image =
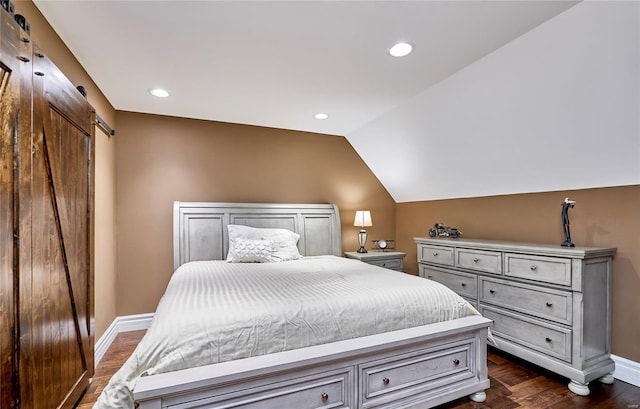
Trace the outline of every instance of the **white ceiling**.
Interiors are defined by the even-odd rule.
[[[433,85],[574,5],[576,1],[210,1],[33,1],[116,109],[121,110],[256,125],[340,135],[347,135]],[[394,59],[386,51],[398,40],[414,44],[414,52],[407,57]],[[147,91],[156,87],[166,88],[172,95],[167,99],[153,98]],[[331,117],[323,122],[313,118],[315,112],[327,112]]]

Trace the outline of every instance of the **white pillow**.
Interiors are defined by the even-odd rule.
[[[270,262],[274,247],[274,242],[271,240],[261,240],[239,239],[235,239],[233,248],[230,247],[227,257],[227,261],[235,263],[248,262]]]
[[[271,228],[256,228],[240,225],[228,225],[229,241],[229,252],[231,253],[237,239],[262,240],[273,240],[273,251],[269,261],[276,262],[281,261],[294,260],[302,258],[298,250],[297,245],[300,235],[287,229]]]

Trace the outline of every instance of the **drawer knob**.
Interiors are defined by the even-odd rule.
[[[438,256],[438,252],[433,252],[433,256]]]
[[[384,377],[382,380],[384,385],[388,385],[390,381],[388,378]]]
[[[382,266],[385,267],[386,267],[386,263],[383,263]]]
[[[432,279],[433,276],[432,275],[428,275],[427,277],[428,279]]]
[[[551,307],[553,304],[549,302],[546,302],[546,306],[549,307]]]
[[[322,393],[321,397],[324,402],[326,402],[329,398],[329,397],[327,393]]]
[[[462,287],[466,287],[466,283],[461,283]]]
[[[454,359],[453,361],[454,365],[457,365],[455,366],[459,365],[460,361],[458,359]]]
[[[552,341],[552,339],[548,337],[545,337],[545,341],[548,343],[551,343]]]
[[[478,258],[474,258],[473,261],[475,263],[479,262],[479,259]]]
[[[531,264],[530,269],[533,271],[537,270],[537,266],[536,265],[532,265]]]
[[[495,290],[492,289],[488,291],[491,293],[492,294],[496,293],[495,292]]]

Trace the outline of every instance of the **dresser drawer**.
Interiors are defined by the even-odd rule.
[[[395,270],[402,271],[403,267],[403,259],[385,259],[367,260],[366,262],[369,264],[374,265],[385,268]]]
[[[431,245],[419,244],[418,247],[418,261],[449,266],[454,266],[454,249],[449,247]]]
[[[505,270],[504,272],[505,276],[510,276],[543,282],[569,286],[571,285],[571,259],[524,255],[519,254],[505,253]]]
[[[457,267],[494,274],[502,274],[502,253],[495,251],[486,251],[457,248],[455,252],[456,261],[455,262]]]
[[[191,402],[188,408],[201,408],[222,407],[230,409],[257,409],[280,408],[312,409],[319,408],[354,408],[353,395],[349,385],[352,385],[354,376],[354,367],[349,367],[342,370],[327,372],[253,388],[248,390],[243,390],[239,386],[239,391]]]
[[[397,403],[397,399],[415,393],[436,389],[443,384],[443,379],[447,379],[448,388],[452,381],[463,380],[473,377],[473,361],[472,356],[475,346],[474,340],[470,339],[445,348],[432,349],[414,352],[363,364],[359,366],[359,385],[360,407],[376,406],[388,402]]]
[[[493,304],[511,309],[528,314],[566,324],[572,324],[572,293],[563,291],[547,289],[534,286],[487,278],[480,278],[480,302],[484,302]]]
[[[494,323],[491,331],[494,335],[567,362],[571,362],[571,350],[572,330],[546,323],[518,314],[505,311],[480,304],[480,311],[483,316],[487,318],[492,319]]]
[[[425,265],[420,265],[420,276],[441,283],[460,295],[468,298],[477,299],[478,295],[477,277],[474,275],[448,271]]]

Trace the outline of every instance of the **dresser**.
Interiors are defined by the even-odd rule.
[[[403,260],[406,254],[407,253],[392,251],[371,251],[366,253],[350,252],[345,252],[345,257],[359,260],[369,264],[378,266],[402,272],[403,270]]]
[[[498,348],[570,379],[569,390],[584,397],[589,394],[588,382],[598,379],[605,383],[613,383],[614,362],[610,358],[611,289],[612,260],[616,248],[566,247],[501,241],[435,238],[415,238],[420,276],[446,285],[474,305],[482,315],[494,321],[492,332]]]

